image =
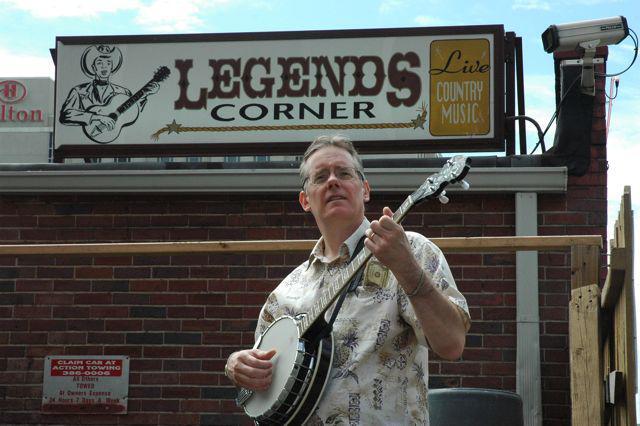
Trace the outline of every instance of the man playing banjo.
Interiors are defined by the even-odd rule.
[[[402,226],[394,221],[391,209],[384,206],[381,218],[370,222],[365,218],[364,207],[370,196],[370,188],[357,153],[349,140],[339,136],[316,138],[306,151],[300,169],[302,184],[299,201],[304,211],[312,213],[322,236],[306,261],[289,274],[270,295],[261,311],[256,332],[257,337],[276,319],[284,315],[295,317],[307,312],[319,296],[325,284],[347,267],[360,240],[364,235],[364,246],[373,254],[357,287],[348,293],[333,325],[333,359],[327,382],[316,407],[306,424],[351,424],[374,425],[403,424],[428,424],[428,346],[442,358],[452,360],[461,356],[470,322],[466,300],[457,289],[448,265],[441,251],[425,237],[413,232],[405,232]],[[269,389],[279,354],[269,348],[236,351],[228,357],[225,373],[236,386],[257,392]],[[332,314],[331,307],[326,313],[327,320]]]

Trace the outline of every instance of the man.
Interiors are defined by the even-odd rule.
[[[81,58],[81,68],[84,74],[93,79],[92,81],[78,85],[72,88],[62,106],[59,120],[62,124],[71,125],[81,125],[86,126],[94,124],[106,130],[112,130],[115,125],[115,119],[109,116],[90,111],[91,107],[97,105],[106,105],[115,95],[124,95],[128,97],[132,95],[131,91],[125,87],[116,84],[110,81],[110,77],[120,69],[123,61],[121,50],[115,46],[101,45],[92,45],[85,50]],[[145,94],[139,101],[140,109],[143,109],[147,101],[147,96],[156,93],[159,89],[158,82],[151,82],[145,89]]]
[[[370,188],[362,169],[362,164],[351,142],[344,137],[335,136],[317,138],[306,151],[300,169],[303,188],[299,195],[299,201],[304,211],[312,213],[322,236],[307,260],[286,277],[268,298],[260,314],[256,337],[278,316],[302,314],[313,304],[325,281],[345,268],[361,236],[366,235],[364,245],[375,255],[367,266],[362,281],[355,291],[348,294],[334,324],[334,361],[327,386],[308,424],[351,424],[374,425],[403,424],[428,424],[427,388],[428,384],[428,345],[440,356],[447,359],[456,359],[462,354],[469,318],[466,301],[457,289],[448,266],[440,250],[421,234],[407,232],[393,221],[391,208],[385,207],[380,218],[369,223],[364,214],[364,205],[370,199]],[[249,349],[233,353],[228,359],[225,370],[228,377],[238,386],[254,390],[267,390],[271,381],[274,351]]]

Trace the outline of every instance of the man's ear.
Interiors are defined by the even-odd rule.
[[[364,180],[363,183],[363,199],[365,203],[370,201],[370,188],[369,184],[367,180]]]
[[[299,202],[302,208],[305,212],[309,212],[311,209],[311,207],[309,203],[308,197],[305,191],[304,190],[299,192]]]

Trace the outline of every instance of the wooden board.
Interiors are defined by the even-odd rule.
[[[569,311],[570,364],[571,370],[571,388],[572,424],[583,426],[602,426],[604,413],[604,399],[602,357],[600,346],[600,290],[597,284],[572,289]]]
[[[219,241],[120,243],[64,244],[46,244],[0,245],[0,255],[117,255],[150,254],[211,253],[218,252],[269,252],[292,251],[308,251],[312,249],[316,240],[265,240],[263,241]],[[601,245],[601,237],[597,235],[577,235],[573,236],[539,236],[517,237],[467,237],[435,238],[431,240],[443,250],[449,252],[493,251],[514,252],[521,250],[544,250],[565,249],[576,246],[583,246],[594,247],[596,253]]]

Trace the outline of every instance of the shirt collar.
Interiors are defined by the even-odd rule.
[[[340,254],[339,259],[342,259],[346,257],[347,260],[351,258],[355,249],[359,241],[366,231],[370,226],[370,222],[365,217],[360,225],[340,246]],[[310,254],[307,269],[309,266],[317,261],[328,263],[328,261],[324,254],[325,245],[323,236],[317,242]]]

